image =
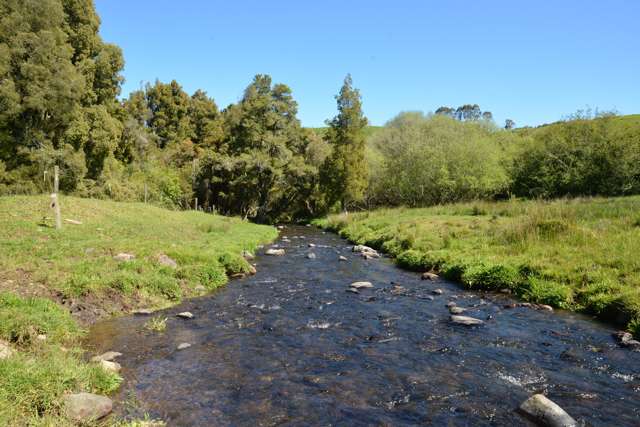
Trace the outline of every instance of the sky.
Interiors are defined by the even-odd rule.
[[[294,0],[94,0],[102,21],[101,34],[105,41],[118,44],[123,50],[125,58],[123,97],[147,82],[177,80],[189,94],[203,88],[221,108],[238,101],[255,74],[270,74],[275,82],[288,84],[299,106],[299,117],[304,126],[321,126],[336,113],[335,96],[348,72],[362,95],[364,112],[372,125],[382,125],[402,111],[433,111],[439,107],[478,103],[483,111],[491,111],[498,125],[511,118],[520,126],[550,123],[587,106],[627,114],[640,113],[640,0],[433,1],[427,0],[328,0],[316,1]]]

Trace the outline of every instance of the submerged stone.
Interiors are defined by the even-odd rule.
[[[195,316],[190,312],[186,311],[187,312],[183,312],[176,314],[176,316],[185,319],[191,319]]]
[[[453,323],[464,325],[466,326],[483,325],[484,321],[482,320],[467,316],[453,315],[450,318]]]
[[[93,362],[99,362],[103,360],[106,361],[111,361],[120,356],[122,356],[122,353],[114,351],[109,351],[99,355],[95,356],[90,360]]]

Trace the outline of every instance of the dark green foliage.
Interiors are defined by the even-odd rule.
[[[330,205],[340,202],[342,210],[346,210],[349,206],[362,201],[366,191],[368,175],[368,168],[365,157],[365,141],[364,130],[368,122],[362,111],[361,98],[359,91],[352,86],[352,77],[348,74],[340,91],[336,97],[338,109],[338,115],[328,123],[329,127],[325,136],[333,148],[332,154],[326,159],[321,171],[322,186]]]

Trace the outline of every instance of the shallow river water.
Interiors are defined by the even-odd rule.
[[[91,331],[90,344],[95,352],[111,350],[122,352],[124,384],[117,398],[116,412],[129,417],[147,414],[172,426],[372,425],[499,426],[531,425],[515,409],[532,393],[543,392],[585,426],[640,426],[640,354],[619,347],[611,336],[613,329],[580,315],[561,312],[550,313],[526,308],[503,308],[513,301],[504,295],[473,293],[445,281],[421,281],[419,275],[397,269],[389,259],[365,260],[355,255],[346,241],[311,227],[287,227],[280,233],[291,241],[276,243],[287,251],[284,257],[257,256],[258,275],[234,281],[212,295],[194,299],[159,313],[168,319],[165,333],[145,331],[146,316],[126,317],[99,323]],[[452,325],[446,304],[450,300],[467,309],[465,314],[487,321],[480,327]],[[356,294],[346,291],[354,281],[371,281],[375,287]],[[192,320],[177,319],[174,314],[187,310],[195,314]],[[193,345],[188,349],[176,350],[183,341]],[[317,259],[305,257],[312,251]],[[438,287],[443,295],[431,293]],[[339,254],[349,259],[339,262]]]

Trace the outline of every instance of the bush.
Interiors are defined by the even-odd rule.
[[[518,271],[511,267],[499,265],[492,265],[476,264],[466,269],[462,277],[462,281],[464,285],[472,289],[499,290],[503,288],[515,288],[520,279]]]
[[[234,254],[226,253],[219,257],[218,261],[224,268],[227,274],[246,273],[250,271],[250,265],[242,256]]]

